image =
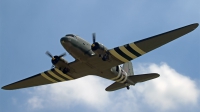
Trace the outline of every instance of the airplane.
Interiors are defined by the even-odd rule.
[[[8,90],[12,90],[30,87],[49,84],[55,83],[77,79],[89,75],[95,75],[107,79],[114,81],[114,83],[109,86],[104,90],[109,91],[113,91],[124,88],[130,89],[130,86],[134,86],[137,82],[138,83],[154,79],[160,76],[158,73],[151,73],[135,75],[133,71],[133,67],[131,61],[132,60],[137,58],[161,46],[182,36],[192,31],[198,27],[199,23],[195,23],[176,29],[157,35],[124,45],[116,47],[111,49],[107,49],[102,43],[96,42],[96,37],[94,32],[93,35],[93,44],[91,45],[90,43],[78,36],[73,34],[68,34],[60,39],[61,44],[68,53],[75,58],[75,61],[69,62],[62,57],[66,55],[66,53],[59,55],[54,56],[47,51],[46,53],[51,59],[52,64],[52,68],[43,72],[33,76],[10,84],[2,87],[2,89]],[[122,67],[119,65],[123,64]]]

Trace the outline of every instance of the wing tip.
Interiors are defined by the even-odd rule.
[[[153,78],[157,78],[160,77],[160,74],[156,73],[151,73]]]
[[[110,92],[106,87],[105,91]]]
[[[2,88],[1,86],[1,89],[5,90],[9,90],[11,89],[7,88],[7,86],[3,86]]]
[[[6,85],[2,87],[1,88],[1,89],[6,90],[11,90],[20,89],[15,87],[12,85],[16,83],[12,83],[7,85]]]
[[[155,76],[158,77],[161,75],[157,73],[156,74],[155,72]]]
[[[105,90],[105,91],[109,92],[116,91],[114,90],[113,90],[107,87]]]
[[[199,25],[199,23],[194,23],[190,25],[193,26],[195,30]]]

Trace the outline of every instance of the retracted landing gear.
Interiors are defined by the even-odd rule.
[[[109,60],[109,55],[107,53],[103,55],[102,60],[105,61]]]
[[[64,68],[62,72],[65,74],[66,74],[70,71],[69,70],[68,68]]]

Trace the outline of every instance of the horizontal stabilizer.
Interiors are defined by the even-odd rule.
[[[148,73],[150,74],[145,74],[137,75],[129,76],[128,79],[132,81],[132,82],[136,84],[136,83],[141,82],[147,81],[155,78],[159,77],[160,75],[156,73]],[[127,86],[123,83],[120,83],[116,82],[110,85],[110,86],[106,88],[106,91],[114,91],[125,87]],[[129,85],[131,85],[130,83]]]
[[[105,89],[107,91],[113,91],[126,87],[126,85],[122,83],[114,82],[114,83],[110,85],[110,86]]]
[[[159,77],[160,75],[156,73],[150,73],[148,74],[144,74],[131,76],[127,77],[130,78],[128,79],[134,82],[135,83],[147,81],[155,78]]]

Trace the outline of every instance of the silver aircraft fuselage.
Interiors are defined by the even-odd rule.
[[[91,44],[78,36],[76,36],[72,34],[70,34],[66,35],[67,36],[61,38],[60,41],[62,45],[68,53],[74,57],[75,59],[80,61],[87,60],[87,58],[88,58],[93,55],[95,54],[91,49]]]

